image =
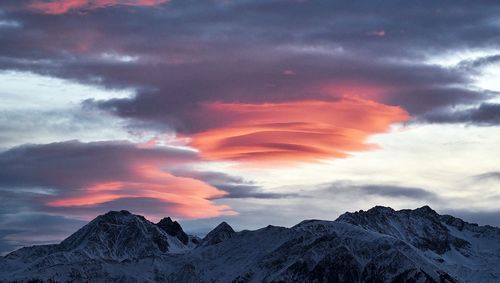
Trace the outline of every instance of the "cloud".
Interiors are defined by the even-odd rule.
[[[96,213],[81,215],[79,209],[93,207],[100,211],[115,207],[117,203],[134,205],[147,199],[154,200],[148,208],[144,211],[147,216],[160,217],[166,214],[176,217],[187,218],[213,217],[222,214],[235,214],[228,206],[215,204],[210,199],[222,196],[226,193],[204,182],[191,178],[174,176],[168,172],[168,168],[187,164],[196,160],[196,155],[191,151],[165,147],[142,148],[127,142],[102,142],[84,143],[76,141],[70,141],[43,145],[26,145],[14,148],[0,154],[0,167],[4,168],[0,174],[0,195],[15,194],[24,196],[24,200],[36,204],[39,210],[50,212],[65,210],[66,214],[91,219]],[[158,206],[164,208],[159,210]]]
[[[166,216],[181,217],[185,219],[194,218],[206,218],[206,208],[200,205],[201,211],[191,211],[186,209],[182,203],[166,200],[155,196],[141,197],[132,196],[134,197],[122,197],[106,201],[88,204],[70,205],[56,205],[45,209],[51,212],[65,215],[69,214],[83,216],[88,219],[91,219],[99,214],[103,214],[111,210],[119,211],[125,209],[134,213],[145,216],[152,221],[157,221]],[[217,217],[219,214],[215,214]]]
[[[417,120],[422,117],[426,117],[426,115],[432,115],[433,111],[442,111],[448,107],[453,106],[473,104],[484,99],[492,97],[492,94],[486,91],[481,92],[465,88],[453,87],[427,86],[427,87],[417,88],[408,90],[404,90],[397,92],[387,94],[381,98],[381,102],[393,105],[399,105],[409,112],[412,113]]]
[[[491,126],[500,125],[500,104],[494,103],[481,103],[479,106],[465,109],[446,109],[439,111],[432,112],[425,115],[420,118],[424,121],[432,123],[462,123],[473,124],[483,126]]]
[[[221,185],[217,185],[216,187],[229,193],[218,198],[223,199],[244,199],[248,198],[263,199],[273,199],[296,198],[301,196],[296,193],[284,193],[268,191],[264,191],[261,187],[257,186],[249,185],[227,184],[223,184]]]
[[[170,129],[183,133],[198,132],[204,120],[194,119],[189,113],[199,111],[202,105],[219,102],[248,104],[281,103],[309,100],[329,101],[341,97],[360,97],[381,103],[404,108],[415,118],[442,107],[478,103],[489,97],[481,90],[471,90],[471,69],[459,67],[447,68],[426,63],[426,58],[447,52],[464,50],[473,47],[479,49],[498,45],[496,15],[497,3],[487,2],[472,6],[466,2],[456,2],[451,9],[441,3],[425,1],[418,5],[405,5],[391,1],[378,6],[368,1],[362,6],[334,0],[327,3],[312,1],[201,1],[169,1],[169,9],[137,9],[132,12],[114,7],[78,17],[68,13],[54,17],[11,8],[33,2],[5,0],[0,4],[9,19],[22,23],[21,29],[1,31],[5,43],[0,48],[0,68],[29,71],[112,88],[130,88],[137,91],[132,98],[88,99],[83,105],[98,107],[120,117],[142,122],[161,130]],[[130,1],[119,3],[155,5],[160,1]],[[93,5],[115,5],[117,0],[93,1]],[[373,31],[385,31],[386,37],[366,36]],[[42,4],[61,5],[66,2],[35,1]],[[294,75],[283,74],[284,70],[293,70]],[[303,17],[304,10],[315,17]],[[398,15],[389,12],[398,9]]]
[[[99,8],[104,8],[117,5],[136,6],[154,6],[169,2],[169,0],[57,0],[53,1],[36,1],[32,3],[27,7],[32,10],[48,14],[63,14],[75,10],[91,10]]]
[[[247,104],[235,104],[217,103],[207,104],[203,110],[197,113],[207,124],[209,129],[188,136],[192,140],[190,145],[200,150],[202,157],[211,160],[231,160],[282,163],[346,157],[351,152],[373,149],[374,145],[365,143],[366,139],[371,135],[389,131],[390,124],[406,121],[409,117],[405,111],[397,107],[392,107],[361,99],[344,99],[330,102],[318,101],[300,101],[285,103]]]
[[[439,199],[438,195],[425,189],[420,188],[380,184],[354,184],[350,182],[340,181],[329,184],[325,184],[321,185],[319,190],[324,193],[357,196],[364,198],[371,196],[377,196],[393,198],[402,198],[430,201],[435,201]]]
[[[500,62],[500,54],[496,54],[492,55],[480,57],[472,60],[466,60],[462,61],[459,63],[459,67],[467,69],[471,69],[473,70],[478,67],[481,67],[498,63]]]
[[[18,213],[14,210],[7,214],[0,214],[0,227],[10,227],[7,229],[0,229],[0,255],[7,253],[21,247],[35,245],[56,243],[69,235],[87,223],[83,221],[60,216],[43,213],[26,212]]]
[[[266,191],[260,186],[251,181],[247,181],[240,177],[234,176],[219,172],[204,171],[184,170],[175,169],[173,172],[174,175],[179,176],[193,178],[203,181],[227,193],[224,195],[214,199],[245,199],[249,198],[262,199],[278,199],[299,197],[299,194],[295,193],[281,193]]]
[[[436,199],[437,195],[424,189],[411,187],[392,186],[388,185],[366,185],[358,187],[358,190],[369,195],[375,195],[391,197],[401,197],[419,199]]]
[[[473,176],[474,179],[478,181],[500,181],[500,172],[488,172],[486,173],[485,173]]]

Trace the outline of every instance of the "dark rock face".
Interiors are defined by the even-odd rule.
[[[438,282],[433,277],[428,274],[419,266],[414,264],[411,258],[404,253],[398,250],[389,250],[379,254],[371,259],[364,268],[361,275],[361,281],[364,282],[427,282]]]
[[[185,283],[204,283],[194,265],[190,264],[186,264],[181,268],[180,272],[173,273],[169,275],[166,281],[166,282]]]
[[[202,246],[214,245],[222,242],[228,239],[229,239],[236,233],[230,225],[225,222],[222,222],[215,228],[206,235],[203,239],[201,243]]]
[[[394,278],[391,282],[392,283],[416,283],[420,282],[437,283],[444,283],[443,281],[439,282],[434,279],[426,273],[423,271],[419,269],[410,269],[403,272]]]
[[[171,217],[168,217],[164,218],[159,222],[156,225],[168,234],[175,237],[180,240],[183,244],[188,244],[189,238],[187,234],[185,233],[180,225],[177,221],[172,221]]]
[[[281,275],[283,282],[329,282],[333,283],[352,282],[358,282],[361,274],[361,266],[356,259],[348,249],[344,247],[340,247],[334,250],[316,263],[309,263],[303,260],[299,260],[288,267],[285,272]]]
[[[195,245],[199,245],[201,243],[202,239],[196,236],[189,236],[189,241],[190,241]]]

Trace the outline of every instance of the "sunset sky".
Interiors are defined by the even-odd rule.
[[[335,219],[340,213],[382,205],[400,209],[429,205],[440,213],[449,213],[476,223],[500,226],[500,1],[459,1],[202,0],[0,0],[0,255],[26,245],[58,242],[95,217],[110,210],[128,210],[156,221],[167,215],[179,220],[188,232],[202,235],[222,221],[228,221],[236,230],[260,228],[269,224],[291,226],[306,218]]]

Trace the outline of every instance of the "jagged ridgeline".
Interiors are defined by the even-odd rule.
[[[344,214],[334,221],[306,220],[291,228],[268,226],[259,230],[235,232],[229,224],[223,222],[201,239],[185,233],[180,224],[167,217],[155,224],[140,216],[124,211],[112,211],[96,218],[59,244],[28,247],[17,250],[0,259],[0,282],[27,282],[31,280],[66,282],[286,282],[500,282],[500,228],[471,224],[449,215],[440,215],[427,206],[418,209],[397,211],[384,207],[375,207],[370,210]]]

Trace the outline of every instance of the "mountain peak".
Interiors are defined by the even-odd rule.
[[[425,215],[430,215],[437,216],[438,214],[437,212],[427,205],[423,206],[412,211],[416,212],[414,213],[419,213]]]
[[[393,213],[396,211],[390,207],[380,206],[376,206],[366,211],[369,213]],[[359,212],[363,212],[362,210]]]
[[[219,230],[232,230],[230,231],[234,232],[233,228],[226,222],[224,221],[222,222],[217,226],[213,229],[216,230],[216,229]]]
[[[212,232],[216,233],[227,232],[231,234],[235,233],[235,231],[233,229],[227,222],[223,221],[210,232]]]
[[[442,254],[454,248],[460,251],[469,245],[467,241],[453,236],[441,220],[441,216],[429,206],[425,206],[415,209],[405,209],[397,211],[387,207],[377,206],[367,211],[360,211],[352,213],[346,213],[340,216],[336,221],[349,223],[378,233],[389,235],[401,240],[408,242],[421,249],[434,251],[438,254]]]
[[[226,240],[233,237],[233,236],[236,232],[233,229],[229,224],[225,222],[221,222],[221,223],[206,235],[203,239],[201,245],[205,246],[217,244]]]
[[[183,244],[188,244],[189,239],[188,235],[184,232],[181,226],[177,221],[173,221],[170,217],[166,217],[162,219],[155,225],[157,226],[168,234],[175,237],[180,240]]]
[[[103,215],[100,216],[127,216],[132,215],[132,213],[126,210],[115,211],[111,210],[112,211],[109,211]]]
[[[133,214],[130,212],[126,210],[122,210],[118,211],[109,211],[106,213],[98,216],[92,221],[95,221],[101,223],[105,223],[103,222],[110,223],[124,223],[131,220],[131,219],[140,218],[146,221],[146,219],[142,216]]]
[[[133,214],[125,210],[119,211],[110,211],[104,215],[100,215],[59,244],[63,250],[81,254],[91,258],[95,258],[113,260],[119,260],[135,258],[139,258],[170,252],[170,245],[168,237],[160,228],[146,219],[142,216]]]
[[[390,207],[380,206],[375,206],[366,211],[360,210],[353,213],[347,212],[340,216],[339,219],[342,220],[350,219],[354,217],[360,219],[360,216],[373,218],[374,217],[383,217],[381,218],[390,217],[396,217],[399,215],[407,214],[414,215],[422,217],[430,217],[432,218],[439,217],[439,214],[437,212],[427,205],[414,209],[405,209],[397,211]]]

